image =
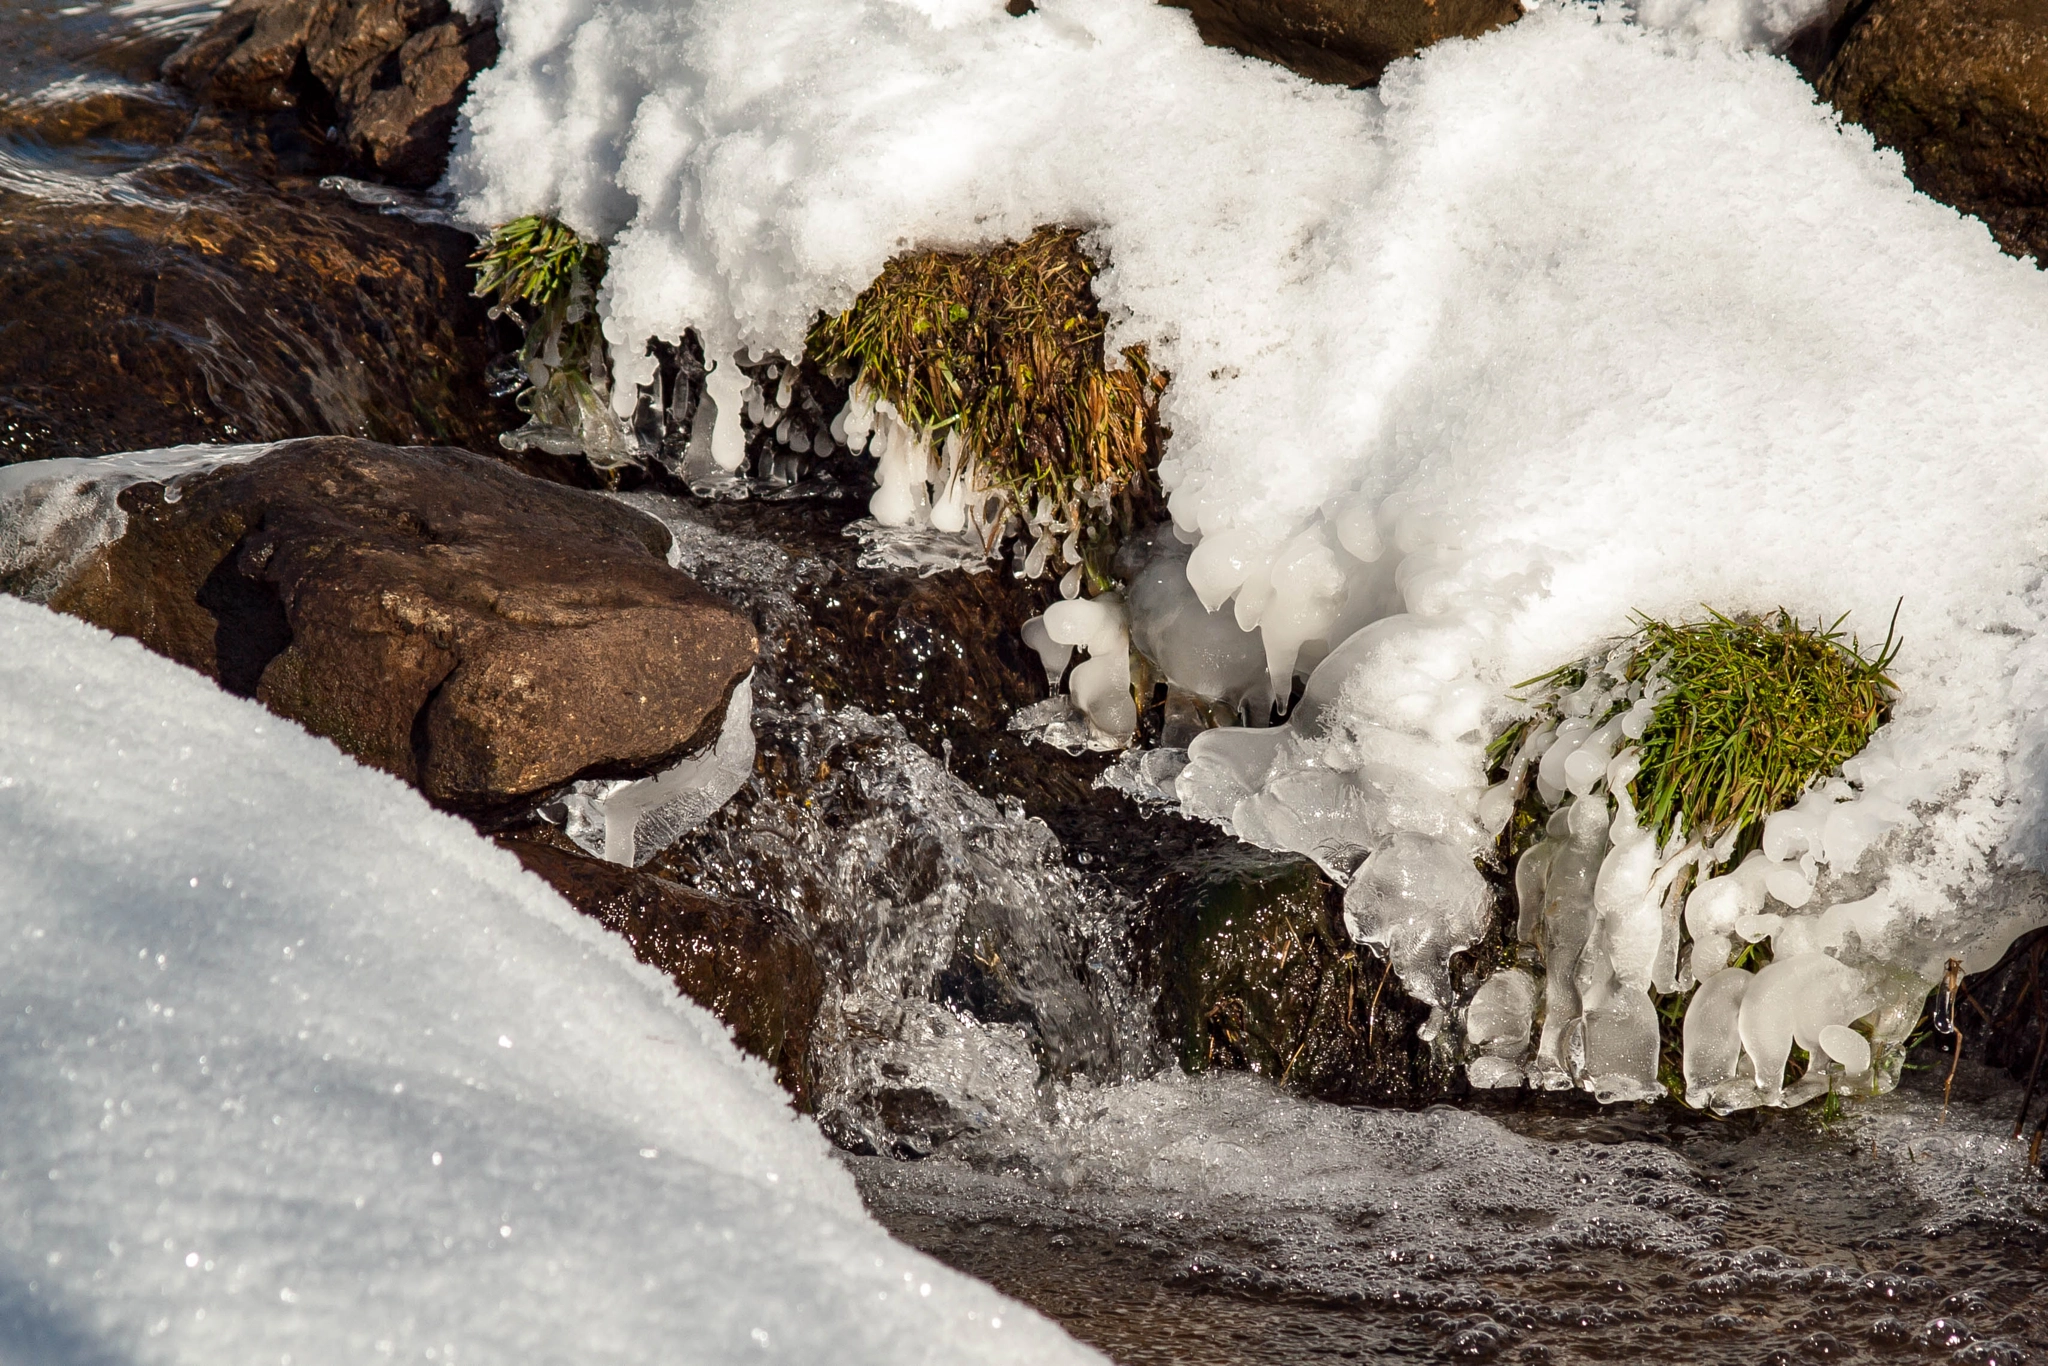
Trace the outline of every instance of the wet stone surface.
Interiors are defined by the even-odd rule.
[[[154,79],[158,63],[212,13],[208,6],[87,4],[12,13],[0,38],[0,463],[201,441],[261,440],[336,433],[394,442],[438,442],[488,450],[514,417],[486,394],[485,367],[501,339],[468,293],[470,236],[358,204],[320,179],[346,168],[345,149],[325,143],[292,112],[274,116],[208,109]]]

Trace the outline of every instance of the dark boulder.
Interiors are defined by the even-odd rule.
[[[730,1027],[738,1047],[766,1061],[800,1109],[809,1111],[813,1087],[811,1042],[824,990],[824,978],[812,950],[804,944],[786,915],[768,907],[727,901],[661,878],[582,855],[543,827],[500,838],[499,842],[575,907],[625,938],[639,959],[671,976],[680,990]]]
[[[1453,1068],[1416,1035],[1429,1010],[1409,997],[1377,951],[1352,945],[1341,923],[1341,893],[1312,863],[1235,844],[1183,862],[1153,890],[1141,930],[1141,970],[1158,993],[1154,1019],[1187,1071],[1221,1068],[1259,1072],[1306,1095],[1346,1103],[1425,1104],[1463,1094],[1462,1069]]]
[[[2006,251],[2048,262],[2048,0],[1878,0],[1849,10],[1839,46],[1816,83],[1819,90],[1845,117],[1866,127],[1881,143],[1900,150],[1914,183],[1927,194],[1982,219]]]
[[[604,497],[531,479],[487,458],[448,448],[392,448],[338,437],[290,442],[259,459],[190,478],[171,502],[160,484],[138,484],[120,494],[128,526],[52,596],[51,605],[140,641],[297,721],[450,807],[479,813],[580,777],[648,772],[713,737],[730,691],[755,663],[754,626],[665,562],[670,537],[659,523]]]
[[[263,111],[297,109],[320,129],[332,127],[359,169],[391,183],[415,187],[431,186],[445,169],[451,131],[472,76],[495,60],[498,48],[494,22],[471,20],[453,12],[445,0],[238,0],[164,64],[163,78],[217,105]]]
[[[1478,36],[1515,20],[1524,12],[1518,0],[1164,0],[1167,4],[1190,11],[1204,42],[1280,64],[1314,81],[1355,86],[1376,84],[1388,65],[1446,38]]]
[[[2036,1058],[2042,1057],[2044,1080],[2048,1080],[2048,927],[2028,932],[2016,939],[1996,966],[1965,979],[1955,1011],[1964,1038],[1964,1054],[1993,1067],[2002,1068],[2022,1082],[2035,1074]]]

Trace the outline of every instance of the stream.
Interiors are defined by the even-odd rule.
[[[1898,1092],[1841,1113],[1753,1111],[1722,1121],[1662,1103],[1602,1108],[1581,1096],[1526,1094],[1404,1110],[1306,1099],[1251,1071],[1183,1072],[1159,1022],[1147,957],[1190,869],[1245,881],[1272,872],[1211,827],[1140,809],[1092,783],[1105,760],[1063,756],[1007,731],[1007,716],[1045,694],[1029,651],[975,628],[1041,606],[1042,591],[1004,579],[861,569],[844,528],[862,505],[827,486],[817,497],[708,503],[650,488],[622,495],[671,526],[680,567],[757,615],[764,639],[754,684],[757,773],[737,799],[659,858],[655,871],[708,892],[788,906],[827,972],[814,1109],[876,1216],[899,1238],[1037,1308],[1120,1363],[1474,1360],[1744,1363],[1847,1360],[2048,1363],[2048,1191],[2009,1136],[2020,1095],[2009,1077],[1964,1063],[1945,1101],[1946,1056],[1924,1048]],[[214,12],[193,0],[33,0],[0,23],[0,261],[11,270],[0,353],[0,460],[329,431],[493,450],[507,412],[483,396],[490,335],[479,313],[434,317],[467,247],[454,231],[370,205],[288,129],[218,121],[150,79],[158,60]],[[164,349],[202,354],[202,382],[182,399]],[[848,624],[887,619],[895,653],[877,658]],[[302,313],[261,303],[298,296]]]

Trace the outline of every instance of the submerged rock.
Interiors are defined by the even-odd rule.
[[[288,443],[256,460],[188,478],[171,496],[162,484],[137,484],[119,495],[128,526],[51,597],[52,606],[140,641],[331,739],[363,761],[403,777],[441,805],[481,812],[578,778],[650,772],[714,735],[728,695],[755,662],[753,626],[665,562],[669,538],[660,524],[610,499],[529,478],[481,456],[443,448],[400,449],[335,437]]]
[[[1816,86],[1849,119],[1866,127],[1881,143],[1899,149],[1914,183],[1928,194],[1982,219],[2006,251],[2048,262],[2048,0],[1874,0],[1855,16]]]
[[[825,984],[813,950],[800,938],[787,916],[766,905],[733,902],[685,887],[673,881],[589,857],[537,830],[500,837],[498,841],[574,906],[626,939],[638,958],[670,975],[679,989],[729,1026],[739,1047],[767,1061],[800,1110],[810,1110],[813,1085],[811,1044]]]
[[[1204,42],[1277,63],[1318,82],[1356,86],[1376,84],[1389,64],[1449,37],[1475,37],[1517,19],[1524,12],[1518,0],[1165,0],[1170,5],[1190,11]]]
[[[238,0],[168,59],[163,77],[212,103],[262,111],[297,109],[319,129],[332,128],[358,168],[382,180],[419,189],[435,183],[445,168],[451,132],[472,76],[495,60],[498,49],[495,21],[474,19],[452,12],[446,0]]]

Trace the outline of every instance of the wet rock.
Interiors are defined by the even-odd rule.
[[[1185,1069],[1197,1072],[1218,1067],[1259,1072],[1308,1095],[1335,1101],[1416,1105],[1463,1094],[1461,1076],[1415,1036],[1428,1008],[1410,999],[1374,951],[1353,946],[1341,925],[1341,893],[1309,862],[1234,845],[1185,862],[1154,889],[1141,931],[1141,968],[1158,992],[1154,1018]]]
[[[1816,86],[1849,119],[1867,127],[1880,142],[1901,151],[1913,182],[1926,193],[1982,219],[2006,251],[2048,260],[2048,0],[1878,0],[1849,12],[1846,32]]]
[[[209,103],[261,111],[299,110],[319,128],[334,127],[359,169],[400,186],[425,187],[437,181],[445,167],[450,134],[471,77],[496,59],[498,47],[494,22],[472,20],[452,12],[446,0],[238,0],[168,59],[163,70],[164,80],[191,90]]]
[[[2037,1054],[2043,1053],[2048,1034],[2048,927],[2019,936],[1996,966],[1965,979],[1956,1012],[1963,1031],[1965,1055],[2025,1080],[2032,1074]],[[2048,1081],[2048,1058],[2043,1059],[2043,1079]]]
[[[1519,0],[1164,0],[1191,13],[1204,42],[1282,65],[1314,81],[1355,86],[1376,84],[1389,64],[1449,37],[1475,37],[1512,21],[1523,13]]]
[[[768,1063],[799,1109],[809,1111],[813,1087],[811,1047],[825,982],[814,955],[785,915],[768,906],[727,901],[665,879],[585,856],[542,828],[500,837],[499,842],[575,907],[625,938],[639,959],[671,976],[680,990],[730,1027],[737,1045]]]
[[[53,595],[50,605],[131,637],[256,699],[450,807],[479,813],[582,776],[622,776],[656,769],[713,736],[731,690],[755,662],[752,625],[665,562],[669,536],[659,524],[606,498],[533,480],[486,458],[447,448],[398,449],[338,437],[291,442],[258,460],[192,477],[169,502],[161,485],[140,484],[120,494],[128,528]]]
[[[0,195],[0,461],[90,455],[182,442],[260,440],[338,433],[391,442],[494,447],[496,433],[517,418],[487,395],[487,367],[497,343],[480,302],[469,297],[468,234],[376,211],[290,171],[262,129],[238,118],[195,117],[158,88],[138,88],[39,106],[30,134],[53,150],[43,168],[16,178]]]

